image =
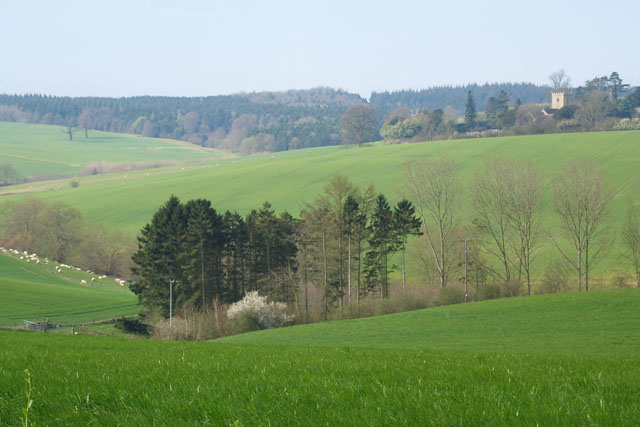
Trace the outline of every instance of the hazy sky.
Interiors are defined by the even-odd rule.
[[[640,25],[640,0],[620,0],[610,4],[591,0],[483,1],[315,1],[279,1],[131,0],[127,1],[71,0],[0,0],[0,39],[3,43],[0,64],[0,93],[38,93],[75,96],[117,96],[150,95],[192,96],[268,90],[302,89],[320,86],[338,87],[368,97],[371,91],[490,82],[531,82],[546,85],[549,73],[564,67],[576,86],[588,79],[618,71],[625,82],[640,86]]]

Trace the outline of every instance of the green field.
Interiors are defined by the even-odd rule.
[[[62,273],[56,273],[54,263],[36,265],[33,261],[29,263],[0,253],[0,325],[19,325],[21,320],[43,321],[49,317],[50,323],[57,324],[81,323],[130,314],[138,312],[137,299],[128,289],[117,284],[112,279],[101,279],[91,282],[91,278],[96,276],[85,272],[62,268]],[[85,280],[88,284],[82,284],[80,280]]]
[[[132,162],[177,161],[181,162],[188,161],[229,157],[230,155],[222,151],[204,148],[181,141],[147,138],[131,135],[89,130],[89,139],[85,138],[84,131],[75,131],[73,141],[69,141],[68,136],[61,132],[62,126],[53,126],[0,122],[0,163],[9,163],[24,176],[56,175],[65,174],[77,174],[88,164],[95,161],[102,161],[111,163]]]
[[[640,176],[640,131],[629,132],[613,132],[542,135],[447,141],[354,148],[328,147],[277,153],[195,165],[191,168],[173,167],[129,173],[127,178],[117,174],[82,177],[78,189],[52,181],[4,188],[5,192],[28,191],[30,195],[47,199],[64,201],[80,209],[88,218],[99,220],[108,226],[121,229],[134,234],[148,221],[156,210],[173,194],[184,200],[195,198],[208,198],[217,210],[237,210],[243,214],[269,200],[276,210],[290,210],[295,216],[306,202],[312,201],[333,176],[341,174],[362,185],[373,183],[393,201],[398,200],[401,186],[402,167],[406,160],[445,153],[455,158],[462,183],[468,188],[474,169],[481,165],[483,160],[499,153],[508,158],[528,159],[539,167],[548,189],[554,176],[565,161],[572,159],[595,159],[606,171],[616,195],[614,216],[620,219],[625,202],[624,198],[633,182]],[[466,209],[465,215],[469,221],[473,214]],[[9,199],[21,198],[25,195],[13,195]]]
[[[635,425],[640,416],[640,290],[622,290],[532,297],[467,304],[360,320],[324,323],[248,334],[211,342],[171,342],[0,331],[0,422],[18,426],[26,403],[26,368],[30,374],[32,385],[30,420],[43,425],[342,425]]]

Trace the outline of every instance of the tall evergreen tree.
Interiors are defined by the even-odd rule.
[[[377,272],[369,271],[370,277],[375,278],[379,281],[382,297],[388,297],[388,271],[389,273],[388,258],[389,254],[395,252],[397,243],[392,211],[384,195],[380,194],[376,199],[376,203],[369,227],[371,234],[369,242],[371,248],[367,255],[368,270],[377,270]]]
[[[415,208],[411,202],[403,198],[394,209],[393,217],[394,221],[395,229],[401,247],[402,255],[402,285],[403,293],[405,292],[406,282],[405,253],[407,240],[409,236],[417,236],[422,235],[421,229],[422,221],[415,214]]]
[[[465,125],[468,131],[474,129],[476,124],[476,104],[471,90],[469,90],[467,96],[465,107],[465,116],[464,114]]]
[[[134,280],[130,285],[131,291],[138,295],[139,303],[144,305],[149,309],[160,309],[162,315],[168,318],[169,310],[169,290],[170,282],[174,282],[177,288],[184,284],[184,275],[180,260],[180,251],[186,224],[182,205],[177,197],[173,196],[155,213],[150,223],[144,226],[138,239],[138,250],[133,254],[132,259],[135,265],[132,269]]]

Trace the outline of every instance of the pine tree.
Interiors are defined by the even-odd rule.
[[[422,221],[415,214],[415,208],[411,202],[403,198],[394,209],[394,213],[393,215],[396,234],[402,250],[402,284],[403,294],[405,291],[406,284],[405,263],[405,255],[406,243],[409,236],[417,236],[422,235],[421,229]]]
[[[371,248],[367,255],[367,260],[370,279],[376,277],[379,281],[382,297],[388,297],[388,274],[389,270],[388,261],[388,256],[396,250],[397,243],[392,211],[384,195],[380,194],[376,200],[376,204],[369,227],[371,234],[369,241]],[[377,270],[377,273],[371,270]]]
[[[465,125],[468,131],[473,130],[476,124],[476,104],[471,90],[469,90],[467,96],[467,100],[465,106],[465,116],[464,114],[465,121]]]

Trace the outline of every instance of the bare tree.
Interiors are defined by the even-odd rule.
[[[640,288],[640,207],[636,205],[633,201],[629,201],[625,222],[623,224],[621,232],[624,246],[626,250],[624,255],[634,267],[637,288]]]
[[[549,79],[552,85],[552,89],[555,91],[563,91],[569,89],[571,83],[570,78],[566,73],[564,69],[559,70],[554,72],[549,75]]]
[[[512,278],[512,267],[513,263],[511,249],[513,245],[511,241],[512,236],[509,218],[509,200],[512,189],[512,173],[510,165],[501,157],[494,157],[486,161],[484,165],[475,171],[472,186],[473,190],[472,199],[477,216],[474,220],[474,224],[480,233],[485,251],[500,262],[502,273],[498,273],[505,282],[510,282]]]
[[[537,168],[530,163],[513,161],[510,165],[510,186],[507,198],[507,216],[512,228],[516,231],[518,244],[516,253],[519,263],[519,271],[525,270],[528,295],[531,295],[531,267],[539,241],[540,231],[540,215],[543,191],[538,175]]]
[[[457,236],[455,232],[460,220],[459,215],[460,187],[454,172],[454,161],[450,158],[442,156],[437,159],[429,158],[418,161],[410,161],[406,162],[403,184],[406,197],[413,200],[418,214],[421,218],[425,237],[434,260],[435,266],[439,276],[441,287],[446,286],[449,275],[456,266],[450,259],[451,247],[457,243]]]
[[[88,130],[94,127],[94,118],[96,114],[96,108],[86,107],[82,111],[78,118],[78,125],[83,129],[85,134],[85,138],[89,138],[88,134]]]
[[[73,130],[75,126],[75,122],[73,118],[69,118],[66,125],[65,124],[65,128],[60,131],[68,135],[71,142],[73,139]]]
[[[582,277],[585,276],[585,290],[589,291],[589,271],[593,266],[594,262],[611,241],[602,232],[604,223],[607,217],[607,210],[612,197],[605,178],[604,172],[598,164],[592,161],[574,161],[565,165],[555,184],[552,188],[554,210],[558,216],[562,233],[570,242],[576,253],[575,258],[567,253],[554,236],[550,235],[555,245],[563,256],[576,270],[578,277],[578,290],[582,291]]]
[[[371,141],[377,136],[377,120],[375,110],[372,106],[361,104],[357,104],[350,107],[340,120],[342,139],[343,143],[350,144],[356,144],[360,145],[364,142]]]

